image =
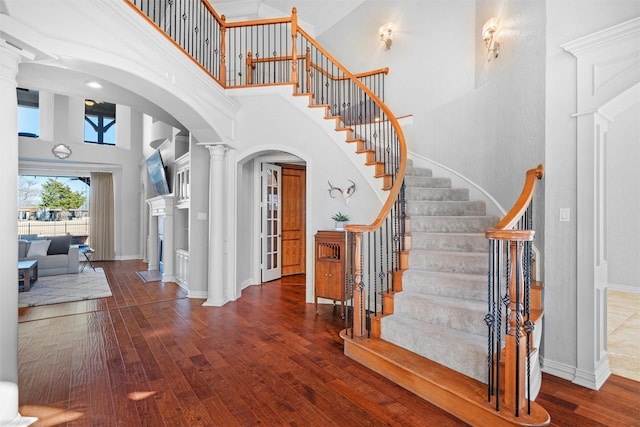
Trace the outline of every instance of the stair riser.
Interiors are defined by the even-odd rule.
[[[493,227],[497,224],[497,219],[490,217],[458,217],[436,216],[411,216],[411,232],[455,233],[483,233],[485,229]]]
[[[479,274],[486,275],[488,270],[488,254],[484,253],[456,253],[440,252],[420,250],[413,249],[409,255],[409,266],[411,269],[457,273],[470,274]]]
[[[405,176],[418,176],[431,177],[432,175],[432,170],[430,169],[425,168],[415,167],[409,165],[410,162],[406,162],[408,163],[408,165],[405,172]]]
[[[408,187],[439,188],[451,188],[451,180],[447,178],[436,178],[428,176],[416,176],[405,176],[405,185]]]
[[[441,233],[411,232],[411,249],[421,249],[441,251],[454,251],[477,252],[487,252],[488,246],[488,242],[484,235],[479,233],[472,234],[468,233],[463,234],[449,233]]]
[[[486,301],[487,297],[487,280],[485,276],[443,274],[435,272],[415,270],[409,270],[403,274],[403,290],[419,293],[481,301]]]
[[[444,201],[469,201],[468,189],[446,189],[436,188],[432,189],[428,188],[411,187],[407,187],[405,192],[407,200]]]
[[[484,202],[456,201],[412,201],[408,206],[407,211],[408,215],[415,216],[484,216],[486,213],[486,207]]]
[[[422,330],[409,327],[405,325],[393,325],[395,318],[391,316],[383,319],[382,332],[381,338],[435,361],[444,364],[450,368],[483,382],[486,382],[487,374],[486,363],[475,363],[472,361],[486,360],[486,345],[470,343],[463,340],[453,340],[447,335],[427,334]]]
[[[479,307],[473,310],[464,307],[452,305],[443,305],[430,301],[428,295],[423,298],[418,298],[408,290],[400,294],[396,295],[396,305],[394,314],[406,316],[416,320],[447,327],[460,331],[466,332],[482,336],[486,336],[487,328],[484,318],[486,311],[483,304],[478,304]]]

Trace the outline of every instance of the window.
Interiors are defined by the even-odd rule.
[[[38,138],[39,134],[39,92],[35,90],[31,90],[22,88],[17,88],[18,114],[18,132],[19,136]]]
[[[47,236],[71,234],[78,243],[84,243],[89,233],[89,212],[90,178],[85,176],[54,176],[20,175],[18,181],[18,234],[26,238],[32,238],[36,236]]]
[[[116,121],[115,117],[116,109],[116,105],[109,103],[87,99],[85,102],[85,115],[84,136],[85,142],[110,145],[116,145],[116,139],[115,137],[116,129],[115,125]]]

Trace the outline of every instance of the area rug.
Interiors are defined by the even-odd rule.
[[[25,307],[55,304],[66,302],[88,300],[111,296],[112,294],[103,269],[97,267],[94,272],[92,269],[85,269],[83,273],[41,277],[32,285],[29,292],[19,292],[19,307]]]
[[[162,273],[158,270],[147,270],[145,271],[140,271],[136,272],[143,282],[147,282],[160,281],[162,280]]]

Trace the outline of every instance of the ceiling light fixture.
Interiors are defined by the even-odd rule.
[[[100,89],[103,87],[99,82],[95,81],[89,81],[85,84],[90,87],[96,89]]]
[[[383,41],[385,45],[385,50],[389,50],[392,44],[392,36],[393,28],[391,24],[387,23],[379,28],[379,34],[381,41]]]
[[[68,158],[72,154],[72,150],[71,149],[68,145],[62,144],[55,144],[52,149],[52,152],[55,157],[59,159],[64,159]]]
[[[492,58],[498,58],[500,51],[500,43],[496,39],[496,32],[498,28],[498,22],[496,17],[492,17],[484,24],[482,32],[482,37],[484,42],[487,49],[487,62],[491,62]]]

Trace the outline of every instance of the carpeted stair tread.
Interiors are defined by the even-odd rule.
[[[488,245],[487,240],[483,233],[435,233],[431,232],[411,231],[412,243],[411,245],[412,249],[421,249],[447,251],[482,252],[487,251]]]
[[[407,207],[407,214],[411,216],[443,216],[447,215],[454,216],[484,216],[486,213],[486,206],[484,202],[480,201],[441,201],[417,200],[411,202]]]
[[[412,269],[434,271],[440,271],[457,273],[476,274],[487,274],[488,268],[488,253],[484,252],[462,252],[440,251],[433,251],[418,249],[412,249],[409,254],[409,268]]]
[[[484,318],[487,307],[486,302],[412,292],[403,290],[394,297],[394,314],[453,329],[480,335],[486,334],[487,328]]]
[[[419,293],[474,300],[486,303],[487,295],[487,278],[486,274],[467,274],[444,272],[410,269],[403,273],[403,290]]]
[[[382,319],[382,334],[381,338],[478,380],[482,382],[486,382],[486,337],[446,328],[393,314]]]
[[[498,222],[497,217],[487,216],[411,216],[411,231],[463,233],[481,233],[486,229],[495,226]]]

